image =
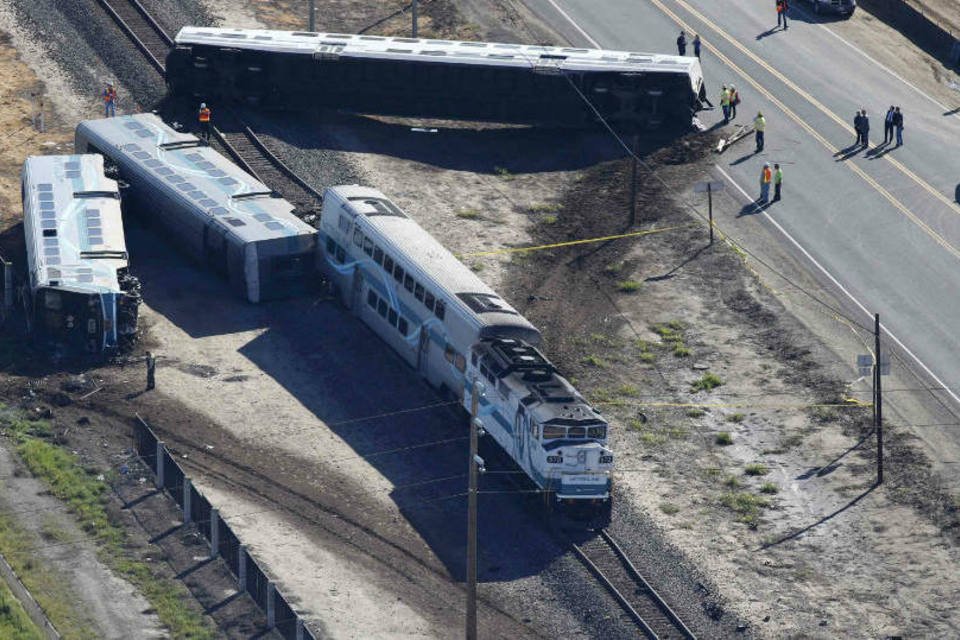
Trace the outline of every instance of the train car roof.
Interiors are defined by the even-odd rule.
[[[81,289],[119,291],[116,269],[126,266],[126,252],[117,182],[104,176],[103,157],[98,155],[63,155],[58,156],[30,156],[25,162],[23,171],[24,215],[31,218],[26,239],[32,254],[31,271],[37,275],[37,285],[67,286]]]
[[[201,45],[238,49],[248,49],[315,56],[319,58],[368,58],[472,64],[506,67],[521,67],[548,72],[588,71],[683,73],[700,76],[699,60],[693,57],[601,49],[424,39],[331,33],[297,32],[199,27],[188,26],[181,29],[174,40],[180,45]]]
[[[438,286],[456,298],[458,304],[471,310],[482,323],[492,325],[512,325],[536,330],[531,323],[488,286],[472,271],[424,229],[378,190],[357,185],[329,187],[326,192],[347,203],[348,211],[358,216],[362,216],[397,248],[407,254],[407,261],[413,263]]]
[[[231,234],[246,243],[316,233],[314,229],[292,214],[294,206],[284,199],[271,196],[271,189],[192,135],[178,132],[167,125],[157,115],[148,113],[84,121],[77,126],[78,135],[91,133],[122,151],[157,183],[170,191],[178,192],[192,203],[192,209],[200,214],[220,219]]]

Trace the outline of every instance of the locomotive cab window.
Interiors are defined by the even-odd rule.
[[[588,438],[600,439],[606,439],[606,428],[602,426],[593,426],[588,428],[587,433]]]
[[[568,431],[568,438],[584,438],[586,434],[586,429],[583,427],[570,427]]]
[[[543,440],[558,439],[566,437],[566,428],[561,426],[548,425],[544,425],[543,430]]]

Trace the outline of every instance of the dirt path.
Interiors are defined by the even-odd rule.
[[[97,560],[95,544],[85,541],[86,535],[59,501],[51,497],[45,485],[25,472],[6,449],[7,443],[0,445],[0,474],[5,478],[0,485],[0,513],[12,514],[18,525],[28,532],[36,549],[36,557],[58,576],[56,596],[67,596],[78,616],[77,622],[95,631],[96,637],[106,640],[142,640],[165,637],[166,633],[147,601],[130,584],[111,573]],[[61,628],[68,638],[75,632],[73,628]]]

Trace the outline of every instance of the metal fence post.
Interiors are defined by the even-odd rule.
[[[266,602],[267,627],[271,629],[276,626],[275,613],[275,603],[276,589],[274,584],[272,581],[268,581],[267,585]]]
[[[219,514],[217,509],[211,507],[210,518],[210,525],[211,529],[210,540],[210,558],[216,558],[219,556],[219,548],[220,544],[219,537]]]
[[[240,591],[246,591],[247,563],[248,556],[245,544],[239,544],[238,563],[238,582]]]
[[[298,616],[296,620],[295,635],[295,640],[304,640],[304,624],[302,619]]]
[[[165,489],[164,456],[165,458],[165,443],[158,440],[156,444],[156,482],[157,486],[161,491]]]
[[[183,487],[183,518],[184,524],[188,524],[191,520],[191,488],[192,484],[190,479],[184,476]]]

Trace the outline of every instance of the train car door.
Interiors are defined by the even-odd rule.
[[[430,341],[429,334],[429,330],[426,324],[422,324],[420,328],[419,343],[417,361],[417,369],[423,376],[429,380],[428,369],[429,371],[429,345]]]

